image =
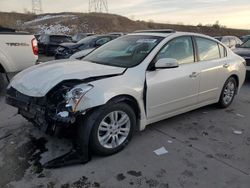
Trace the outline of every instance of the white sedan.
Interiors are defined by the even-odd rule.
[[[110,155],[123,149],[131,139],[135,130],[143,130],[149,124],[207,105],[215,103],[224,108],[228,107],[233,101],[235,96],[239,91],[244,82],[246,71],[244,59],[235,54],[223,44],[213,38],[200,34],[176,32],[141,32],[121,37],[104,45],[80,60],[73,59],[56,61],[35,66],[20,73],[13,79],[8,88],[6,99],[7,103],[18,108],[21,115],[43,128],[48,132],[54,132],[59,129],[72,126],[78,128],[78,134],[80,142],[85,138],[85,143],[89,143],[93,152],[103,155]]]

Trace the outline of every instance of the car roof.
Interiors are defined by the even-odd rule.
[[[139,32],[137,33],[131,33],[127,35],[138,35],[153,36],[163,37],[166,38],[170,36],[196,36],[202,37],[209,38],[214,40],[215,39],[207,35],[197,33],[187,32],[178,32],[168,33],[152,32],[151,33],[149,32],[143,33],[145,32]]]

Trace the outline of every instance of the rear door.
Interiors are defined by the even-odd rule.
[[[228,61],[226,57],[226,50],[223,46],[216,42],[212,40],[205,38],[199,37],[195,37],[199,62],[197,63],[200,65],[201,69],[200,77],[199,102],[200,103],[211,101],[217,99],[221,92],[223,86],[228,75],[228,71],[229,65],[227,61]]]
[[[200,76],[199,75],[200,70],[199,65],[195,62],[195,58],[193,44],[191,36],[185,36],[176,38],[166,44],[154,59],[153,63],[162,58],[172,58],[178,60],[179,64],[178,68],[164,69],[150,70],[146,72],[147,92],[147,114],[148,118],[154,121],[154,118],[160,118],[172,113],[182,110],[193,105],[197,104],[198,99],[199,83]]]

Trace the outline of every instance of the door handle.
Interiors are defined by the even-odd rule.
[[[188,76],[191,78],[195,78],[200,74],[197,72],[192,72],[192,74]]]
[[[228,68],[230,65],[227,63],[223,65],[224,68]]]

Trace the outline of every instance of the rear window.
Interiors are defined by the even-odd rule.
[[[196,36],[196,40],[200,61],[206,61],[210,60],[219,59],[220,57],[220,53],[218,45],[218,43],[214,41],[205,38],[197,37]]]
[[[71,37],[63,36],[50,36],[50,41],[53,42],[58,43],[71,42],[72,40],[72,38]]]

